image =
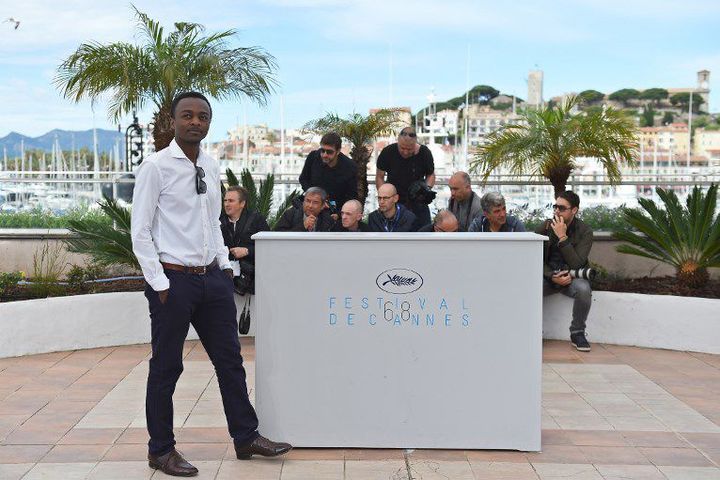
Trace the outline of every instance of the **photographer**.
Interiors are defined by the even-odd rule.
[[[441,209],[436,214],[432,224],[429,224],[419,229],[418,232],[433,232],[440,233],[459,232],[459,222],[455,215],[449,209]]]
[[[357,169],[355,163],[341,152],[341,137],[333,131],[324,135],[320,141],[320,148],[310,153],[307,157],[298,181],[306,192],[310,187],[319,187],[327,192],[329,209],[335,220],[345,202],[351,199],[357,199]]]
[[[593,231],[576,216],[579,209],[579,196],[571,191],[565,191],[558,196],[553,207],[554,219],[545,221],[535,232],[549,237],[544,246],[544,271],[543,296],[557,293],[561,293],[574,299],[570,337],[573,345],[578,351],[590,352],[590,346],[585,335],[586,321],[591,307],[592,292],[588,277],[592,279],[592,272],[588,268],[588,257],[593,243]],[[577,278],[583,276],[587,278]]]
[[[399,198],[399,202],[413,212],[416,217],[413,231],[431,222],[428,204],[434,199],[435,193],[430,190],[435,185],[434,164],[433,156],[428,147],[417,143],[417,135],[414,129],[410,127],[405,127],[400,131],[397,143],[391,144],[384,148],[378,156],[376,176],[376,186],[378,190],[386,182],[395,185]],[[413,196],[409,193],[414,182],[420,182],[424,185],[414,186]]]

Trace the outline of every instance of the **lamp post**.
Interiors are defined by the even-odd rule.
[[[140,165],[144,159],[143,144],[143,130],[138,121],[137,112],[133,112],[133,123],[126,128],[125,137],[126,150],[125,148],[126,158],[125,167],[126,171],[131,171],[133,165]]]

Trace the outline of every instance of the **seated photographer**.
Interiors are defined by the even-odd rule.
[[[573,346],[580,351],[590,351],[590,346],[585,335],[586,321],[591,307],[592,291],[588,278],[592,279],[593,271],[588,268],[588,257],[593,243],[593,231],[576,216],[579,209],[579,196],[571,191],[565,191],[558,196],[554,206],[554,218],[544,222],[535,232],[549,237],[544,246],[543,291],[544,296],[556,293],[561,293],[574,299],[570,336]]]
[[[416,217],[413,231],[431,222],[430,213],[428,205],[436,194],[430,190],[435,184],[434,163],[433,155],[428,147],[417,142],[417,135],[413,127],[403,127],[398,136],[398,141],[385,147],[380,153],[378,157],[375,183],[378,190],[386,181],[396,187],[399,198],[399,202],[412,211]],[[419,195],[414,197],[410,195],[411,184],[420,181],[426,188],[418,190]]]
[[[368,225],[362,221],[363,213],[363,206],[358,200],[349,200],[343,204],[340,214],[340,221],[335,224],[334,231],[343,232],[369,232],[370,230]]]
[[[327,195],[323,189],[318,187],[310,187],[305,193],[301,204],[297,202],[283,213],[274,229],[276,231],[289,231],[326,232],[332,230],[335,223],[326,207]]]
[[[427,225],[418,230],[418,232],[459,232],[459,222],[455,215],[450,211],[446,209],[440,209],[436,215],[432,224]]]
[[[240,186],[232,186],[227,189],[224,198],[224,211],[220,216],[221,229],[225,245],[229,248],[229,260],[236,261],[254,262],[254,241],[250,237],[258,232],[270,230],[266,220],[259,212],[246,208],[248,193],[246,189]]]
[[[377,232],[407,232],[414,231],[413,226],[416,219],[415,215],[408,209],[398,202],[399,196],[393,184],[385,183],[378,188],[378,209],[370,214],[368,220],[370,231]]]
[[[298,181],[306,192],[310,187],[319,187],[325,190],[329,199],[330,213],[335,215],[335,221],[343,204],[348,200],[358,198],[357,189],[357,170],[355,162],[341,152],[342,139],[337,133],[331,132],[324,135],[320,141],[320,148],[310,153],[307,157]]]
[[[504,197],[498,192],[487,192],[480,200],[483,215],[477,217],[472,221],[468,231],[471,232],[526,232],[523,222],[511,215],[507,215],[506,204]]]
[[[479,196],[472,189],[470,176],[465,171],[458,171],[451,176],[448,182],[451,198],[448,204],[448,210],[454,214],[458,220],[459,224],[459,231],[468,231],[471,224],[474,219],[482,215],[481,200]]]

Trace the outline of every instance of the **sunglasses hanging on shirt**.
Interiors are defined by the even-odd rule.
[[[207,191],[207,185],[203,178],[205,177],[205,173],[203,169],[199,166],[195,166],[196,172],[196,190],[198,194],[205,194]]]

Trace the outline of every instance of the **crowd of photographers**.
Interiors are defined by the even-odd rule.
[[[274,229],[278,231],[327,232],[526,232],[525,227],[520,219],[507,214],[505,198],[498,192],[487,192],[481,197],[472,190],[470,176],[465,172],[457,172],[449,178],[451,198],[446,209],[441,209],[431,221],[429,207],[436,195],[432,188],[435,183],[433,155],[426,146],[419,144],[415,130],[407,126],[400,131],[397,142],[386,146],[378,155],[376,179],[378,208],[369,214],[365,224],[363,205],[358,199],[358,173],[354,162],[341,152],[341,137],[335,133],[328,133],[321,138],[319,149],[309,154],[299,178],[304,194],[281,216]],[[544,243],[543,295],[561,293],[574,299],[570,336],[572,344],[580,351],[589,351],[590,347],[585,334],[586,321],[591,305],[592,292],[590,282],[594,273],[589,267],[588,259],[593,239],[592,230],[577,216],[580,200],[574,192],[566,191],[558,195],[553,206],[553,218],[545,221],[534,231],[549,238]],[[224,239],[229,249],[230,260],[236,265],[236,288],[241,293],[253,293],[252,277],[254,256],[252,234],[271,229],[261,215],[246,208],[248,193],[241,187],[231,187],[226,191],[221,225]]]

